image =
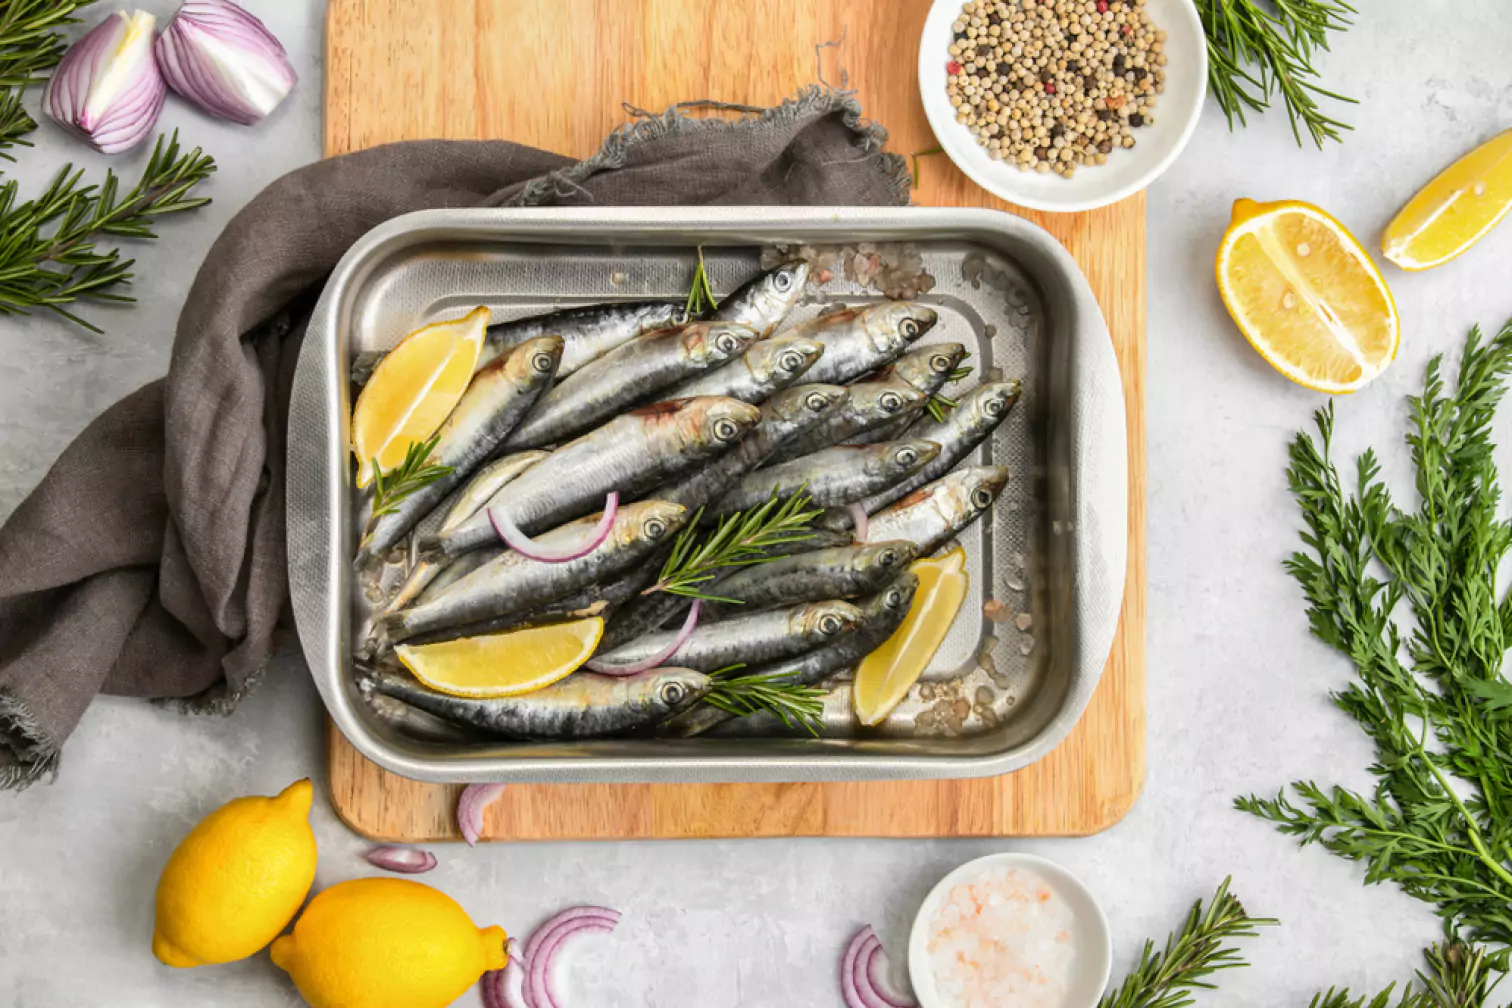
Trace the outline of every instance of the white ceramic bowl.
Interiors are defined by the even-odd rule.
[[[1066,996],[1057,1008],[1094,1008],[1102,997],[1110,976],[1112,960],[1111,934],[1106,916],[1089,889],[1069,871],[1052,861],[1031,854],[1001,853],[982,857],[966,863],[948,874],[933,888],[923,902],[911,929],[908,950],[909,979],[921,1008],[948,1008],[936,988],[927,950],[930,921],[953,887],[984,870],[1001,867],[1027,869],[1043,877],[1068,904],[1075,918],[1073,940],[1076,944],[1076,965]]]
[[[919,81],[924,109],[941,147],[965,174],[989,192],[1020,206],[1047,211],[1082,211],[1113,203],[1148,186],[1176,159],[1194,130],[1204,101],[1207,76],[1207,50],[1201,25],[1192,0],[1147,0],[1146,7],[1154,24],[1166,32],[1165,51],[1168,57],[1165,87],[1155,111],[1155,124],[1135,129],[1136,147],[1114,150],[1105,165],[1080,168],[1070,181],[1056,174],[1022,171],[1005,162],[992,160],[965,126],[959,123],[946,91],[953,23],[961,11],[963,0],[936,0],[926,20],[920,44]]]

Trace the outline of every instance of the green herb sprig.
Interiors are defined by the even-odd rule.
[[[1347,30],[1356,11],[1344,0],[1276,0],[1268,6],[1260,0],[1196,0],[1206,37],[1209,60],[1209,90],[1224,112],[1230,127],[1246,125],[1246,111],[1261,112],[1268,108],[1274,94],[1282,97],[1297,144],[1301,145],[1303,126],[1319,149],[1325,140],[1340,141],[1340,131],[1353,128],[1321,110],[1319,98],[1354,104],[1356,100],[1321,87],[1313,63],[1318,54],[1329,49],[1329,34]]]
[[[0,159],[15,160],[8,151],[15,146],[31,146],[25,138],[37,125],[22,107],[21,96],[26,88],[44,81],[44,74],[58,64],[68,47],[61,30],[80,21],[73,14],[96,0],[0,0]]]
[[[760,506],[725,517],[713,531],[700,538],[698,527],[702,508],[676,539],[656,582],[641,593],[662,592],[710,601],[739,604],[740,600],[708,594],[699,587],[716,577],[722,570],[774,560],[766,551],[775,546],[812,539],[810,525],[823,511],[811,507],[810,497],[801,489],[783,500],[775,489],[772,496]]]
[[[943,147],[937,146],[932,148],[914,152],[909,155],[911,164],[910,176],[912,189],[919,189],[921,176],[921,167],[919,159],[923,157],[937,155],[945,153]]]
[[[936,422],[943,422],[949,412],[958,406],[958,401],[952,397],[937,392],[930,395],[926,403],[926,409]],[[947,378],[946,384],[960,381],[969,376],[975,369],[970,366],[956,368]],[[964,353],[961,359],[963,361],[971,356],[969,351]]]
[[[708,278],[702,246],[697,246],[697,263],[694,275],[685,304],[685,313],[689,319],[698,318],[716,309],[718,305]]]
[[[1330,989],[1313,997],[1308,1008],[1479,1008],[1485,1004],[1501,977],[1492,973],[1491,959],[1484,948],[1470,946],[1453,939],[1442,944],[1435,944],[1424,952],[1428,972],[1416,971],[1419,987],[1407,984],[1393,1004],[1394,983],[1373,996],[1352,996],[1348,989]]]
[[[713,672],[714,686],[705,697],[706,703],[736,716],[744,716],[764,710],[774,714],[789,728],[802,727],[816,737],[821,724],[826,691],[796,684],[785,678],[781,672],[742,676],[732,675],[744,665],[735,665]]]
[[[1250,917],[1238,899],[1229,892],[1230,879],[1224,879],[1205,910],[1200,900],[1193,905],[1180,929],[1168,937],[1162,951],[1156,953],[1153,941],[1147,941],[1138,964],[1119,988],[1102,999],[1098,1008],[1185,1008],[1193,1003],[1191,992],[1198,989],[1214,989],[1214,984],[1207,979],[1220,970],[1239,968],[1247,965],[1232,945],[1233,940],[1256,936],[1258,928],[1278,924],[1276,920]]]
[[[369,523],[369,531],[378,518],[395,512],[405,499],[424,487],[453,472],[453,467],[429,462],[441,435],[437,432],[425,441],[411,443],[401,464],[386,473],[375,458],[372,462],[374,491],[372,517]]]
[[[154,218],[206,205],[209,199],[190,196],[195,186],[215,172],[215,162],[198,148],[181,155],[176,132],[170,140],[160,137],[138,184],[122,196],[118,177],[109,169],[100,185],[83,185],[83,170],[66,164],[39,198],[20,203],[15,179],[0,185],[0,315],[28,314],[46,309],[94,332],[102,331],[64,307],[85,299],[124,302],[135,300],[120,291],[132,281],[134,260],[122,260],[118,249],[101,250],[97,243],[103,237],[155,239]]]

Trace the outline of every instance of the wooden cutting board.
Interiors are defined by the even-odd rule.
[[[427,138],[502,138],[586,158],[625,117],[622,104],[655,111],[696,97],[767,107],[822,77],[855,89],[867,115],[891,130],[890,150],[903,153],[935,147],[915,86],[916,46],[929,3],[918,0],[329,0],[326,44],[326,153],[335,155],[397,140]],[[517,785],[490,809],[488,839],[597,839],[823,835],[894,836],[1086,835],[1108,827],[1128,812],[1143,785],[1145,752],[1144,320],[1145,316],[1145,204],[1143,194],[1095,212],[1059,215],[1020,211],[976,188],[942,156],[923,158],[917,204],[996,207],[1021,214],[1051,231],[1076,256],[1104,310],[1121,366],[1127,400],[1130,486],[1128,580],[1122,620],[1104,676],[1082,720],[1065,742],[1038,763],[1009,776],[974,780],[804,784],[678,785]],[[337,813],[360,834],[396,843],[458,839],[452,816],[459,788],[415,782],[387,773],[360,755],[329,726],[330,793]]]

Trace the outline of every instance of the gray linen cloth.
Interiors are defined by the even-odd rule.
[[[96,693],[155,698],[200,711],[229,712],[261,675],[287,602],[283,484],[287,399],[306,319],[322,281],[351,244],[378,223],[409,211],[445,207],[538,205],[895,205],[909,202],[903,160],[882,152],[885,132],[862,121],[859,106],[847,93],[814,86],[771,110],[715,105],[720,117],[691,118],[694,102],[654,117],[643,113],[609,137],[598,154],[583,162],[508,142],[422,141],[392,144],[310,165],[271,184],[229,223],[200,269],[179,319],[168,375],[110,407],[79,436],[0,529],[0,787],[20,788],[56,770],[63,744]]]

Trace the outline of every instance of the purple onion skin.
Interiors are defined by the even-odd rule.
[[[373,865],[384,870],[402,874],[422,874],[433,870],[438,864],[437,858],[431,852],[417,849],[386,846],[380,846],[368,852],[364,857]]]
[[[255,125],[281,103],[298,80],[282,44],[258,18],[229,0],[186,0],[157,40],[154,52],[167,84],[176,93],[209,114],[243,125]],[[261,79],[273,101],[265,107],[258,106],[212,59],[201,41],[207,37],[236,52],[241,60],[261,70]]]
[[[106,108],[93,115],[87,109],[93,82],[109,69],[109,60],[124,37],[129,23],[124,13],[117,13],[107,18],[77,41],[65,54],[48,83],[43,98],[43,109],[63,128],[102,153],[111,154],[124,152],[138,145],[153,131],[166,96],[166,84],[148,47],[145,59],[138,55],[137,74]],[[149,38],[152,26],[149,22],[146,28]]]

